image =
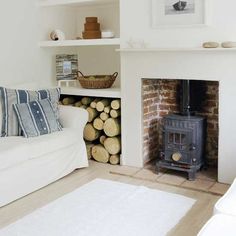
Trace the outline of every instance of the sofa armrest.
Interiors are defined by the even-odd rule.
[[[76,107],[59,105],[59,118],[61,123],[64,128],[71,128],[76,129],[83,130],[88,120],[88,112],[84,109]]]

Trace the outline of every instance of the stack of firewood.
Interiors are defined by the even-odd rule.
[[[84,138],[86,142],[88,157],[90,159],[92,158],[99,162],[106,163],[110,162],[112,164],[119,164],[120,160],[121,146],[121,124],[120,120],[121,110],[121,103],[120,99],[95,98],[88,97],[84,97],[78,101],[73,97],[67,97],[62,100],[62,105],[70,105],[86,109],[88,111],[89,117],[88,122],[85,127],[84,132]]]

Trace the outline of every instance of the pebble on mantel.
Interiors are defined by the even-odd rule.
[[[204,42],[202,46],[205,48],[217,48],[221,45],[217,42]]]
[[[224,48],[235,48],[236,46],[236,42],[228,41],[224,42],[222,42],[221,46]]]

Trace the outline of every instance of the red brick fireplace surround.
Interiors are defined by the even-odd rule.
[[[170,113],[179,113],[180,111],[179,101],[180,95],[180,80],[154,79],[143,79],[142,87],[143,95],[143,129],[144,127],[143,135],[143,154],[145,162],[151,159],[156,159],[159,153],[162,149],[162,142],[163,138],[162,131],[162,117]],[[218,110],[219,98],[218,94],[219,86],[219,82],[215,81],[201,81],[204,85],[205,95],[202,99],[202,105],[196,115],[201,115],[207,118],[206,147],[206,155],[205,157],[208,164],[216,166],[218,157],[218,137],[219,133],[218,128]]]

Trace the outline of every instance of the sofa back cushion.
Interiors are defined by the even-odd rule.
[[[52,103],[55,111],[56,112],[60,95],[60,89],[58,88],[47,90],[40,90],[36,91],[24,90],[9,89],[1,87],[0,88],[0,96],[2,100],[2,124],[1,137],[13,136],[17,136],[21,135],[21,129],[18,122],[17,117],[14,111],[13,110],[13,104],[29,103],[29,102],[37,100],[44,99],[48,98]],[[59,118],[59,114],[57,112],[57,118]]]

